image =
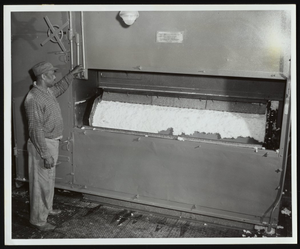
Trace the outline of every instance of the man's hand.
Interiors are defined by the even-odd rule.
[[[44,166],[46,169],[50,169],[55,166],[54,164],[54,160],[52,156],[49,157],[44,159]]]
[[[79,65],[75,67],[70,73],[74,75],[78,74],[79,73],[84,71],[84,68],[80,65]]]

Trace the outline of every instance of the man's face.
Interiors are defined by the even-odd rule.
[[[53,86],[56,78],[55,74],[56,73],[52,70],[44,74],[45,75],[44,80],[46,83],[48,87],[49,87]]]

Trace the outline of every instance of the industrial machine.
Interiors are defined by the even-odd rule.
[[[140,11],[137,20],[129,25],[125,24],[117,11],[12,13],[13,76],[15,177],[17,181],[27,181],[26,128],[26,118],[22,105],[27,89],[23,86],[31,83],[28,73],[29,67],[25,69],[20,65],[33,65],[43,58],[58,66],[62,71],[58,78],[79,63],[85,67],[85,72],[77,77],[68,91],[59,98],[65,124],[64,137],[60,144],[60,153],[57,166],[56,187],[91,195],[129,202],[135,204],[157,207],[252,224],[276,228],[285,175],[290,129],[290,11]],[[25,22],[30,33],[23,34]],[[24,52],[24,42],[29,48]],[[27,53],[35,54],[28,58]]]

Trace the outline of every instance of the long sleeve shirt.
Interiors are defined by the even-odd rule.
[[[48,158],[51,156],[47,148],[45,138],[53,139],[62,136],[63,128],[63,120],[60,107],[58,102],[56,98],[62,94],[67,90],[73,79],[73,74],[68,74],[50,88],[47,89],[47,90],[39,86],[34,81],[33,88],[29,92],[26,97],[25,102],[25,107],[26,113],[28,120],[29,132],[29,136],[32,142],[35,146],[38,152],[42,158]]]

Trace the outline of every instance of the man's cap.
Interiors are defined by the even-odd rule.
[[[54,71],[59,69],[55,67],[53,67],[53,65],[51,63],[47,62],[43,62],[45,61],[41,62],[35,65],[32,69],[36,77],[37,76],[42,75],[42,74],[52,70]]]

